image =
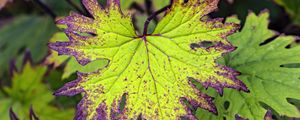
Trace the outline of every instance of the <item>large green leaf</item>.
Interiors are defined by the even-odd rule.
[[[222,97],[217,96],[216,99],[217,107],[220,112],[218,118],[222,120],[224,116],[229,120],[233,120],[235,113],[251,120],[256,120],[263,119],[266,110],[263,106],[268,106],[271,108],[281,116],[296,117],[300,117],[300,113],[298,109],[287,101],[287,98],[300,99],[299,90],[300,92],[300,68],[292,68],[284,67],[284,65],[292,63],[300,63],[300,46],[294,46],[291,48],[285,48],[290,44],[294,42],[295,38],[291,36],[287,36],[281,35],[272,41],[264,42],[273,36],[277,33],[268,29],[268,19],[269,15],[266,11],[257,16],[253,12],[248,16],[244,27],[241,32],[240,32],[228,37],[231,42],[239,48],[227,56],[225,60],[226,64],[227,65],[241,72],[241,74],[238,78],[242,80],[246,84],[250,91],[250,93],[242,93],[231,90],[225,90],[225,95]],[[203,112],[197,115],[200,117],[204,117],[208,119],[218,119],[213,116],[208,116],[209,113]]]
[[[299,25],[300,25],[300,0],[274,0],[276,3],[284,7],[284,8],[288,13],[293,21],[295,23]]]
[[[58,67],[64,64],[65,65],[62,77],[64,79],[68,78],[71,75],[78,71],[81,72],[92,72],[97,70],[98,69],[102,68],[106,65],[108,61],[106,60],[97,60],[85,66],[80,65],[76,60],[74,57],[64,56],[58,56],[58,53],[55,51],[51,50],[49,55],[46,59],[44,63],[49,65],[53,64],[55,66],[53,67]],[[56,42],[61,41],[59,42],[64,42],[68,41],[68,39],[64,32],[60,32],[55,34],[54,35],[51,39],[50,42]]]
[[[194,107],[200,107],[217,114],[217,112],[210,96],[202,93],[191,83],[190,78],[193,78],[207,87],[214,87],[221,95],[226,87],[247,91],[247,89],[243,83],[235,77],[237,72],[229,68],[215,63],[216,59],[221,57],[225,53],[232,51],[234,48],[225,38],[237,29],[237,24],[223,24],[220,19],[216,19],[208,21],[203,17],[217,8],[218,0],[209,0],[200,2],[197,0],[190,0],[186,3],[182,0],[175,0],[172,6],[165,16],[158,24],[153,34],[137,36],[133,27],[130,14],[122,13],[120,9],[118,0],[109,0],[108,5],[105,9],[101,9],[96,0],[83,0],[83,3],[89,12],[93,15],[93,19],[74,13],[67,17],[57,21],[57,23],[67,25],[66,33],[71,40],[68,42],[58,42],[48,45],[60,54],[74,55],[80,64],[84,65],[88,64],[92,61],[102,59],[109,59],[109,65],[104,69],[90,73],[78,73],[78,79],[67,84],[55,93],[57,95],[64,95],[71,96],[80,93],[84,93],[84,98],[78,105],[75,119],[79,120],[86,119],[137,119],[139,116],[145,119],[174,119],[184,116],[188,118],[194,118],[190,110],[183,102],[188,101]],[[125,99],[125,105],[123,110],[120,102]],[[210,42],[212,45],[206,48],[205,44]]]
[[[27,49],[31,52],[34,59],[34,62],[37,62],[43,59],[47,54],[47,43],[48,41],[56,30],[55,24],[54,23],[52,19],[48,17],[34,16],[21,16],[13,18],[13,21],[8,24],[4,26],[0,29],[0,57],[1,55],[0,64],[1,68],[0,71],[0,75],[1,77],[3,73],[8,70],[9,61],[17,58],[21,60],[22,58],[22,54],[24,53],[25,49]]]
[[[0,97],[0,120],[9,120],[9,109],[12,108],[18,117],[23,120],[29,120],[29,111],[31,107],[32,107],[39,118],[43,120],[54,120],[71,119],[74,114],[74,109],[59,109],[54,106],[50,105],[50,102],[54,100],[54,95],[53,97],[52,92],[48,87],[42,80],[47,70],[47,66],[33,66],[28,62],[25,63],[21,72],[14,72],[12,79],[11,87],[5,87],[5,91],[7,94],[7,96]]]

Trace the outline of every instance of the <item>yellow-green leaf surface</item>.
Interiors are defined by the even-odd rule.
[[[100,60],[94,61],[91,63],[85,66],[80,65],[76,60],[74,57],[66,56],[59,56],[57,52],[53,50],[50,50],[50,54],[47,57],[44,63],[48,65],[53,65],[55,68],[60,66],[64,65],[64,71],[62,77],[64,79],[68,78],[69,77],[77,71],[84,72],[92,72],[100,68],[103,68],[106,64],[107,66],[107,60]],[[68,37],[62,32],[59,32],[55,34],[54,35],[50,40],[50,42],[56,42],[60,41],[61,42],[68,41]]]
[[[300,68],[292,68],[286,67],[286,65],[300,63],[300,46],[295,46],[288,48],[287,46],[295,41],[294,36],[287,36],[281,35],[275,38],[276,32],[268,29],[268,24],[269,12],[264,12],[257,16],[253,13],[250,13],[241,32],[240,32],[228,37],[231,42],[238,47],[237,50],[229,54],[225,59],[227,65],[241,72],[241,74],[238,78],[242,80],[246,84],[250,91],[251,92],[247,94],[230,90],[224,90],[224,97],[216,97],[216,102],[219,112],[219,116],[209,115],[211,113],[203,112],[197,115],[201,118],[208,119],[216,119],[223,120],[224,116],[228,120],[234,120],[234,115],[238,114],[244,118],[248,118],[250,120],[258,120],[263,119],[267,110],[263,106],[268,106],[281,116],[296,117],[300,117],[300,113],[297,107],[287,101],[290,99],[300,99],[300,84],[299,80],[300,74]],[[271,38],[275,40],[266,42],[264,42]]]
[[[80,64],[86,65],[93,61],[101,59],[105,59],[109,60],[108,66],[101,70],[90,73],[78,73],[78,79],[67,84],[55,93],[57,95],[66,95],[71,96],[79,93],[83,93],[84,97],[77,107],[75,119],[79,120],[86,119],[135,119],[139,117],[146,119],[177,119],[183,116],[191,119],[195,119],[190,110],[183,102],[187,101],[194,107],[200,107],[217,114],[216,109],[212,102],[212,98],[202,93],[191,83],[191,79],[194,79],[205,86],[215,88],[221,95],[223,92],[223,88],[233,88],[240,90],[247,91],[246,86],[239,80],[235,77],[239,73],[230,68],[215,63],[215,60],[224,54],[234,50],[234,47],[226,40],[226,36],[234,32],[238,27],[234,24],[223,24],[221,19],[211,19],[213,20],[202,19],[205,15],[211,12],[217,8],[218,0],[208,0],[204,1],[194,0],[190,0],[185,3],[184,0],[175,0],[172,6],[167,12],[164,18],[160,21],[152,34],[146,35],[136,35],[134,28],[132,24],[131,15],[125,12],[121,12],[118,0],[109,0],[108,5],[102,9],[96,0],[82,0],[83,4],[94,18],[90,18],[74,13],[67,17],[59,20],[56,23],[68,25],[65,32],[70,39],[70,42],[58,42],[50,44],[49,47],[55,50],[60,54],[74,55]],[[125,98],[125,105],[123,110],[120,104]],[[212,45],[206,46],[207,42]]]
[[[7,96],[0,96],[0,120],[9,120],[9,112],[10,108],[12,108],[20,120],[29,120],[29,111],[31,107],[33,108],[38,117],[42,120],[54,120],[71,119],[74,114],[74,109],[64,109],[66,110],[59,109],[52,105],[49,104],[53,101],[55,96],[52,95],[52,91],[48,87],[42,80],[47,70],[47,66],[32,66],[28,61],[23,67],[22,71],[18,72],[14,71],[12,79],[11,87],[5,87],[4,90],[7,94]]]

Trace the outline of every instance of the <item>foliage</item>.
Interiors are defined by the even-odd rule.
[[[300,1],[298,0],[274,0],[275,2],[284,7],[284,8],[289,14],[294,23],[295,23],[299,25],[300,25]]]
[[[10,60],[14,59],[18,61],[21,61],[25,49],[29,50],[31,52],[34,59],[34,62],[38,62],[42,60],[47,54],[47,43],[50,38],[52,35],[56,30],[56,28],[53,22],[49,17],[35,16],[19,16],[15,18],[14,17],[13,21],[6,25],[0,28],[0,53],[1,57],[0,62],[1,69],[0,70],[0,77],[2,77],[4,72],[7,72]]]
[[[294,63],[300,63],[300,46],[294,46],[291,48],[287,48],[288,45],[294,42],[295,38],[292,36],[287,36],[281,35],[277,37],[275,32],[268,29],[268,19],[269,15],[266,11],[257,16],[251,12],[248,17],[242,31],[227,38],[239,48],[227,56],[226,55],[225,60],[226,65],[231,67],[241,72],[241,74],[238,78],[242,80],[246,84],[250,91],[250,93],[243,93],[230,90],[225,90],[225,96],[221,97],[217,96],[216,101],[217,107],[221,114],[217,117],[221,119],[225,116],[228,120],[232,120],[234,114],[238,114],[246,118],[253,119],[262,119],[266,110],[263,105],[267,105],[282,116],[295,117],[300,117],[299,109],[288,102],[286,98],[300,99],[300,93],[299,95],[300,86],[299,82],[300,72],[300,68],[288,68],[283,65]],[[204,112],[198,116],[208,117],[206,113]],[[236,21],[231,18],[231,21]]]
[[[74,109],[69,109],[61,110],[50,104],[51,101],[54,100],[54,97],[46,84],[42,80],[48,68],[44,66],[32,66],[28,60],[24,60],[26,61],[23,66],[21,72],[14,71],[11,82],[11,87],[5,87],[4,90],[7,95],[0,97],[0,107],[1,105],[0,114],[0,120],[9,120],[9,111],[11,107],[13,109],[17,117],[23,120],[29,120],[28,116],[30,115],[29,111],[31,107],[34,109],[38,117],[43,120],[52,120],[71,119],[74,113]]]
[[[183,102],[186,100],[195,107],[200,107],[217,114],[217,112],[210,97],[198,91],[190,81],[192,77],[205,86],[215,88],[221,95],[226,87],[247,91],[247,89],[243,83],[236,78],[237,72],[227,67],[215,63],[216,59],[221,57],[225,53],[232,51],[235,48],[227,41],[224,38],[236,30],[237,25],[228,23],[224,24],[218,19],[209,20],[200,20],[204,16],[217,8],[218,0],[210,0],[198,3],[198,0],[191,0],[186,3],[183,1],[174,1],[174,3],[166,15],[158,24],[153,34],[149,35],[144,34],[140,36],[136,35],[129,14],[120,12],[119,1],[111,0],[105,10],[101,9],[96,0],[83,0],[83,3],[94,19],[83,16],[76,13],[72,13],[68,17],[58,20],[57,23],[67,25],[66,33],[70,39],[70,42],[58,42],[48,45],[60,54],[74,55],[80,64],[85,65],[95,60],[104,59],[110,60],[109,65],[104,69],[90,73],[78,73],[78,79],[65,85],[54,94],[59,95],[66,95],[71,96],[80,93],[84,93],[84,97],[78,106],[75,119],[101,119],[110,117],[112,119],[132,119],[137,118],[142,114],[141,118],[150,119],[156,118],[165,119],[174,119],[183,116],[194,118],[189,109]],[[123,98],[125,95],[125,108],[121,110],[120,103]],[[213,45],[207,47],[203,45],[208,42]],[[194,47],[189,46],[194,43],[198,45]]]
[[[272,120],[288,120],[300,118],[299,80],[300,76],[299,37],[283,35],[300,35],[300,4],[299,0],[221,0],[217,7],[217,0],[0,0],[0,120],[17,119],[25,120],[34,119],[65,120],[72,119],[75,113],[74,107],[79,102],[75,119],[144,119],[184,119],[219,120]],[[27,59],[22,63],[25,51],[33,53],[33,62]],[[227,37],[239,28],[236,24],[243,26],[240,32]],[[225,23],[218,17],[228,17],[228,18]],[[247,91],[241,92],[227,87]],[[55,97],[52,90],[58,90],[54,94],[61,97]],[[261,10],[268,10],[257,15]],[[53,23],[57,20],[58,28]],[[52,49],[46,47],[49,41],[49,45]]]

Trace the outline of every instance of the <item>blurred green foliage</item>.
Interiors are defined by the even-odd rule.
[[[2,74],[7,74],[9,64],[11,60],[21,61],[23,55],[26,50],[28,50],[32,53],[34,62],[38,62],[42,60],[47,54],[48,48],[47,49],[47,44],[52,35],[57,29],[51,18],[45,16],[27,15],[28,16],[22,15],[23,16],[18,16],[14,18],[13,17],[11,22],[4,23],[6,24],[0,28],[0,53],[1,57],[0,62],[1,69],[0,70],[0,76],[5,76]]]
[[[42,81],[45,75],[47,70],[47,66],[32,66],[30,62],[26,61],[22,67],[22,70],[14,71],[11,82],[11,87],[3,87],[6,95],[0,98],[0,107],[1,105],[0,118],[2,120],[9,120],[9,109],[12,108],[18,117],[23,120],[30,120],[28,119],[30,107],[32,107],[36,114],[38,114],[39,118],[43,120],[53,120],[68,119],[72,119],[74,115],[74,109],[60,109],[50,104],[50,102],[54,100],[54,95],[53,97],[52,92],[48,86]]]
[[[284,7],[284,8],[288,13],[290,17],[294,23],[300,25],[300,0],[274,0],[275,2]]]

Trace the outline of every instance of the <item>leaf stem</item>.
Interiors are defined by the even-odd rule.
[[[151,21],[152,20],[159,14],[167,10],[172,6],[173,0],[171,0],[170,5],[166,6],[159,10],[155,12],[150,16],[148,17],[144,24],[144,27],[143,36],[146,36],[148,31],[148,27]]]
[[[149,15],[152,15],[153,13],[153,4],[152,0],[145,0],[146,13]],[[153,19],[155,22],[156,24],[158,22],[158,18],[156,15]]]
[[[52,11],[49,7],[39,0],[32,0],[35,2],[48,14],[54,19],[55,19],[57,15]]]

